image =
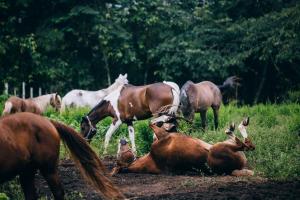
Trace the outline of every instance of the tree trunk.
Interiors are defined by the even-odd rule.
[[[108,64],[108,60],[104,52],[103,51],[103,56],[104,66],[106,70],[107,80],[108,86],[111,85],[110,69]]]
[[[149,72],[148,67],[146,67],[144,74],[144,85],[148,84],[147,83],[148,75],[148,70]]]
[[[262,73],[262,78],[259,85],[258,89],[255,96],[254,103],[255,104],[259,101],[261,94],[263,88],[266,80],[267,71],[268,65],[265,65]]]

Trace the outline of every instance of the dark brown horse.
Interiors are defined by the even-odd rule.
[[[222,86],[218,86],[213,83],[209,81],[204,81],[196,84],[191,81],[187,81],[182,87],[180,92],[180,96],[181,110],[183,114],[188,120],[193,121],[195,113],[200,112],[201,119],[202,123],[202,128],[205,129],[206,125],[206,113],[210,106],[213,110],[215,130],[218,128],[218,121],[219,109],[221,105],[222,101],[222,92],[231,88],[236,88],[234,87],[240,84],[238,83],[239,77],[233,76],[226,79]]]
[[[247,164],[247,160],[245,155],[243,151],[255,150],[254,144],[252,143],[247,134],[246,127],[249,123],[249,118],[244,119],[238,127],[245,141],[242,141],[234,135],[235,124],[233,124],[224,132],[231,138],[225,141],[217,143],[213,145],[210,149],[208,156],[208,165],[212,170],[214,172],[220,174],[228,174],[238,176],[250,176],[254,174],[253,171],[246,169]]]
[[[185,135],[180,133],[169,133],[163,128],[158,127],[152,124],[150,126],[153,130],[157,138],[157,140],[153,142],[150,152],[144,156],[138,159],[126,168],[120,169],[121,171],[139,173],[151,173],[156,174],[164,172],[178,172],[197,169],[203,170],[203,172],[207,172],[207,168],[205,164],[207,159],[208,151],[209,151],[206,146],[197,139]],[[209,144],[206,145],[210,146]]]
[[[143,86],[124,85],[111,93],[107,96],[87,114],[87,116],[83,117],[81,123],[81,132],[85,138],[90,140],[96,133],[96,129],[95,126],[99,121],[108,116],[112,117],[113,121],[107,132],[105,137],[104,152],[105,154],[109,142],[112,135],[122,123],[126,123],[128,125],[129,137],[131,141],[132,148],[134,153],[136,152],[134,134],[133,121],[145,119],[149,118],[161,108],[161,107],[169,105],[168,113],[174,113],[177,111],[179,104],[179,89],[176,83],[169,82],[165,82],[161,83],[157,83]]]
[[[12,115],[6,115],[0,119],[0,183],[7,181],[20,174],[20,182],[25,195],[25,200],[37,199],[34,183],[34,178],[37,170],[39,170],[46,180],[56,200],[64,199],[64,192],[58,174],[58,167],[60,143],[61,138],[69,149],[75,163],[80,169],[81,173],[88,183],[94,187],[97,191],[102,193],[106,198],[113,199],[122,199],[123,196],[104,175],[104,166],[85,140],[76,132],[71,128],[63,124],[45,118],[41,116],[26,112]]]

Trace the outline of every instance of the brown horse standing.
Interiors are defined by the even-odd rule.
[[[53,94],[44,95],[37,97],[28,99],[24,99],[14,96],[10,97],[5,103],[4,109],[3,111],[3,115],[8,114],[10,114],[20,112],[29,112],[41,115],[42,113],[46,111],[48,105],[50,105],[58,111],[60,109],[61,103],[61,98],[57,93],[53,93]]]
[[[205,81],[195,84],[191,81],[186,82],[181,89],[180,94],[181,110],[185,118],[191,121],[194,119],[195,112],[200,112],[201,119],[202,123],[202,128],[205,129],[206,125],[206,113],[209,107],[213,108],[215,130],[218,128],[218,121],[219,109],[221,105],[222,101],[222,94],[221,92],[226,90],[229,88],[236,88],[234,87],[240,84],[236,81],[240,80],[235,76],[227,78],[223,85],[218,86],[213,83],[209,81]]]
[[[244,168],[247,166],[247,160],[245,155],[243,151],[255,150],[255,146],[248,137],[246,130],[246,127],[249,123],[249,118],[246,118],[238,127],[244,139],[243,143],[239,138],[237,138],[234,134],[235,125],[233,124],[224,132],[231,138],[225,141],[217,143],[213,145],[210,149],[208,156],[208,165],[212,170],[214,172],[220,174],[229,174],[237,176],[250,176],[254,174],[253,171]]]
[[[56,200],[64,198],[64,192],[61,183],[59,179],[57,166],[59,157],[60,139],[62,139],[71,152],[73,159],[87,181],[99,192],[100,192],[110,199],[114,198],[117,199],[124,197],[103,174],[104,166],[85,140],[76,132],[71,128],[62,124],[31,113],[19,113],[12,115],[8,115],[0,118],[0,183],[7,181],[20,174],[20,182],[25,195],[25,200],[37,199],[34,183],[34,177],[37,170],[39,170],[46,180]]]
[[[138,173],[151,173],[156,174],[168,171],[176,171],[174,172],[189,170],[200,169],[207,173],[207,168],[205,165],[209,149],[206,148],[208,147],[202,144],[206,142],[199,143],[199,139],[193,138],[180,133],[170,133],[166,131],[162,128],[156,127],[158,126],[152,124],[150,126],[153,130],[157,138],[157,140],[153,142],[150,152],[144,156],[140,158],[135,161],[125,169],[120,169],[123,171]],[[206,145],[210,146],[209,144]]]
[[[162,83],[158,83],[142,86],[125,85],[112,92],[107,96],[87,114],[87,116],[83,117],[81,123],[81,132],[86,139],[91,139],[96,134],[96,130],[95,126],[99,121],[108,116],[112,116],[113,121],[106,134],[104,148],[104,155],[106,152],[108,144],[112,135],[122,123],[126,123],[128,125],[129,137],[131,141],[133,152],[136,153],[134,134],[133,121],[146,119],[151,117],[153,113],[156,113],[161,107],[170,105],[167,113],[174,113],[177,111],[179,104],[179,87],[174,82],[164,82]]]

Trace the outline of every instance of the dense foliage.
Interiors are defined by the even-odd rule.
[[[220,84],[227,76],[235,74],[243,77],[243,85],[240,89],[239,99],[248,103],[258,102],[267,100],[276,101],[281,100],[289,90],[300,90],[300,69],[299,65],[300,55],[300,27],[300,7],[296,0],[267,0],[263,1],[227,0],[207,0],[203,1],[189,0],[118,0],[94,1],[58,0],[52,1],[30,0],[18,0],[14,1],[0,0],[0,91],[2,91],[4,82],[8,82],[11,86],[20,88],[20,83],[24,81],[35,87],[39,86],[48,91],[57,91],[63,94],[71,89],[78,88],[93,90],[109,85],[119,73],[128,73],[130,82],[134,84],[140,84],[149,83],[166,79],[175,81],[180,85],[190,79],[196,82],[203,80],[211,80]]]

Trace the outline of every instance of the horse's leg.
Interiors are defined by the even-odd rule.
[[[110,126],[105,136],[104,149],[104,153],[102,154],[107,154],[107,148],[112,135],[119,127],[122,123],[122,122],[119,118],[115,123],[113,122]]]
[[[46,167],[43,169],[41,169],[41,172],[43,176],[47,182],[53,194],[55,200],[63,200],[64,198],[64,192],[63,187],[59,178],[58,172],[57,171],[57,167],[51,168],[50,169]]]
[[[212,109],[213,109],[214,119],[215,130],[217,130],[218,126],[218,120],[219,110],[219,106],[213,106]]]
[[[133,153],[136,155],[137,151],[136,153],[135,138],[135,133],[134,128],[132,122],[131,122],[127,124],[128,126],[129,137],[130,139]]]
[[[231,174],[231,175],[236,176],[253,176],[254,174],[255,173],[251,170],[245,169],[241,169],[243,170],[234,170]]]
[[[30,169],[32,170],[26,170],[24,173],[20,174],[20,181],[22,189],[24,193],[25,199],[28,200],[33,200],[37,199],[36,191],[34,182],[34,178],[36,171],[35,169]]]
[[[201,110],[200,113],[201,121],[203,130],[205,130],[206,126],[206,116],[207,110]]]
[[[156,164],[152,158],[149,153],[148,154],[140,158],[131,164],[125,171],[136,173],[148,173],[157,174],[161,173],[161,170],[158,168]]]

